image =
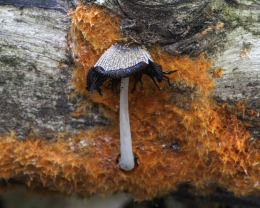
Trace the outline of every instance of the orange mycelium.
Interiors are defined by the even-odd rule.
[[[37,138],[28,138],[24,141],[17,141],[14,135],[7,135],[1,138],[0,146],[1,150],[0,159],[0,175],[7,179],[12,177],[25,178],[28,186],[42,186],[65,193],[77,193],[85,195],[95,193],[112,193],[127,190],[137,199],[141,200],[164,195],[175,189],[182,183],[188,183],[201,193],[211,190],[217,184],[238,195],[244,195],[258,192],[260,188],[260,166],[259,141],[251,138],[250,134],[236,116],[227,112],[224,105],[219,105],[212,100],[210,95],[214,87],[214,82],[209,73],[211,63],[204,54],[196,58],[191,58],[187,56],[176,57],[163,52],[157,47],[150,49],[151,54],[155,61],[165,70],[178,69],[176,73],[169,75],[174,87],[169,87],[165,82],[160,84],[161,90],[157,89],[149,78],[143,75],[144,91],[138,86],[134,93],[129,93],[129,107],[133,146],[133,150],[138,158],[139,164],[137,168],[127,173],[120,171],[116,163],[119,152],[119,93],[102,87],[103,95],[89,93],[85,91],[87,69],[95,64],[102,52],[116,42],[123,40],[119,32],[120,19],[116,16],[97,6],[85,6],[81,5],[70,13],[72,19],[71,34],[71,46],[76,58],[76,68],[73,86],[78,93],[86,96],[89,102],[97,102],[113,123],[106,127],[96,127],[90,130],[81,130],[75,135],[57,134],[57,141],[48,141]],[[74,115],[84,113],[82,109]],[[130,79],[130,90],[133,84]]]
[[[218,78],[222,76],[223,74],[223,70],[220,68],[218,68],[214,70],[212,74],[213,78]]]

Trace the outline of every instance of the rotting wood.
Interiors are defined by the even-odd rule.
[[[72,69],[69,65],[70,60],[69,53],[66,48],[66,34],[69,27],[70,21],[66,14],[72,4],[65,1],[36,2],[18,1],[0,1],[1,7],[1,52],[1,123],[0,132],[5,132],[14,129],[24,138],[30,131],[42,132],[67,131],[99,125],[104,125],[110,123],[101,113],[97,113],[97,104],[89,116],[77,118],[68,116],[69,112],[73,112],[76,101],[68,100]],[[259,114],[260,104],[260,67],[259,50],[260,46],[259,29],[259,3],[252,1],[243,1],[243,3],[232,4],[228,1],[208,1],[197,3],[188,3],[177,1],[154,1],[154,4],[140,1],[136,5],[134,1],[114,1],[119,3],[120,7],[116,3],[114,9],[123,16],[122,30],[129,38],[145,44],[159,43],[164,45],[165,50],[171,53],[184,54],[188,52],[195,55],[205,50],[210,53],[216,68],[222,68],[224,75],[216,79],[216,86],[213,94],[215,99],[220,102],[234,104],[240,101],[245,104],[246,110],[243,115],[239,112],[240,118],[250,122],[252,133],[259,135],[260,118]],[[198,16],[200,23],[192,20],[199,11],[202,13]],[[185,11],[190,8],[192,11],[187,15]],[[143,4],[146,12],[136,12],[143,10]],[[165,24],[160,24],[159,17]],[[190,26],[185,20],[190,19]],[[112,6],[105,1],[105,5]],[[170,6],[164,7],[167,2]],[[168,18],[166,23],[163,21]]]
[[[72,116],[78,104],[85,98],[77,97],[69,100],[68,95],[72,94],[71,79],[73,68],[66,45],[66,36],[70,21],[66,14],[70,5],[65,7],[63,2],[54,2],[50,9],[48,5],[42,6],[24,6],[15,4],[11,1],[7,4],[0,1],[0,72],[0,132],[5,133],[14,130],[20,139],[24,139],[29,134],[41,134],[50,139],[53,132],[67,132],[72,133],[79,129],[90,128],[97,125],[108,125],[109,121],[99,110],[98,105],[91,103],[89,107],[89,114],[82,116]],[[214,68],[222,68],[224,75],[216,79],[216,86],[213,93],[214,98],[220,103],[227,103],[234,107],[240,100],[245,106],[245,112],[239,110],[238,115],[241,120],[250,122],[250,129],[254,135],[259,136],[260,115],[260,42],[259,3],[255,1],[243,1],[243,4],[236,1],[218,1],[218,3],[207,2],[205,8],[202,3],[193,9],[204,12],[204,16],[212,10],[217,12],[202,22],[202,26],[194,33],[186,33],[188,26],[180,26],[180,22],[169,23],[169,36],[163,34],[164,31],[157,27],[160,23],[154,24],[152,28],[153,37],[148,44],[158,43],[163,44],[166,51],[178,55],[190,52],[195,55],[205,50],[209,53],[214,63]],[[134,32],[142,27],[146,28],[146,24],[151,20],[150,16],[144,18],[143,25],[137,25],[138,19],[132,18],[125,18],[122,24],[122,31],[134,41],[146,44],[147,39],[143,40],[139,37],[148,38]],[[131,17],[131,8],[122,1],[120,7],[115,7],[114,11],[124,16],[123,12]],[[167,41],[168,36],[180,37],[177,39]],[[180,1],[175,1],[179,3],[180,15],[183,15]],[[187,45],[180,44],[187,39]],[[201,42],[203,47],[195,45]],[[143,30],[144,34],[148,33],[148,30]],[[172,1],[160,1],[164,3]],[[178,16],[178,12],[174,17]]]

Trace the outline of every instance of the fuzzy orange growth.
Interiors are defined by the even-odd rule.
[[[7,179],[11,177],[22,177],[26,179],[28,186],[36,187],[41,185],[50,189],[66,193],[78,193],[82,195],[97,193],[112,193],[126,190],[133,194],[135,198],[141,200],[164,195],[177,188],[178,184],[189,183],[202,193],[213,190],[215,183],[239,195],[244,195],[260,191],[260,144],[259,140],[252,140],[249,133],[235,115],[228,114],[225,105],[218,106],[210,97],[214,84],[212,77],[208,73],[211,63],[204,54],[197,58],[181,57],[175,57],[162,52],[158,48],[154,48],[150,51],[155,61],[160,64],[164,70],[179,70],[174,74],[170,75],[171,82],[177,85],[177,89],[169,87],[165,82],[160,84],[161,90],[157,90],[150,78],[143,76],[144,90],[137,86],[137,90],[133,93],[129,93],[129,107],[133,149],[139,160],[139,166],[133,171],[126,173],[119,170],[116,163],[120,150],[119,139],[119,93],[114,93],[109,89],[102,88],[103,96],[85,92],[85,85],[86,67],[94,65],[103,50],[118,40],[118,36],[111,35],[106,37],[106,41],[99,39],[100,30],[107,34],[118,33],[118,27],[108,26],[106,19],[110,19],[113,23],[118,18],[95,6],[87,7],[79,6],[72,14],[73,21],[72,28],[71,47],[77,58],[74,86],[77,92],[88,95],[88,102],[92,101],[100,103],[100,107],[114,122],[109,126],[83,130],[74,135],[57,134],[57,141],[44,141],[37,138],[29,138],[24,141],[17,141],[14,135],[2,137],[0,141],[0,175]],[[103,30],[95,29],[93,34],[83,35],[83,31],[92,31],[87,27],[99,28]],[[80,107],[77,112],[84,113],[84,107]],[[99,18],[89,18],[90,13],[94,17],[97,13]],[[181,100],[185,100],[184,105],[177,103]],[[130,90],[133,86],[133,80],[130,80]],[[179,148],[172,147],[177,141]]]
[[[214,70],[213,73],[213,78],[218,78],[222,76],[223,75],[223,71],[222,68],[218,68]]]
[[[244,57],[248,57],[248,50],[247,49],[243,49],[242,51],[241,49],[240,58]]]
[[[223,28],[224,26],[224,22],[219,21],[218,23],[217,21],[217,25],[216,23],[215,27],[218,31],[219,30]]]
[[[57,66],[58,69],[61,69],[63,66],[63,62],[61,60]]]
[[[211,6],[209,9],[209,14],[212,15],[214,11],[214,10]]]
[[[256,111],[253,109],[252,108],[249,112],[249,116],[252,117],[255,115]]]
[[[83,6],[81,5],[76,8],[74,12],[72,10],[69,14],[71,14],[72,24],[76,26],[83,36],[85,40],[89,41],[96,52],[97,51],[102,52],[106,49],[112,44],[118,41],[122,41],[122,37],[120,36],[119,27],[118,27],[120,20],[117,16],[110,13],[105,9],[97,6]]]
[[[78,112],[73,112],[72,115],[74,117],[80,117],[82,115]]]
[[[217,22],[216,25],[207,27],[207,28],[200,33],[203,35],[205,35],[213,30],[213,29],[218,30],[222,29],[224,27],[224,23],[220,21],[221,22]]]
[[[88,6],[79,5],[75,10],[70,10],[69,14],[72,20],[70,31],[71,39],[70,47],[71,47],[74,55],[77,67],[74,73],[74,80],[73,85],[77,92],[81,94],[86,94],[85,85],[86,87],[86,75],[90,67],[94,65],[102,53],[113,44],[118,41],[122,41],[123,39],[120,35],[119,27],[120,19],[115,15],[108,12],[107,10],[96,5]]]
[[[121,173],[115,163],[119,153],[119,125],[118,121],[119,103],[119,91],[116,93],[103,87],[103,97],[96,93],[88,95],[92,101],[102,104],[104,112],[109,112],[110,119],[114,121],[111,127],[106,130],[97,128],[94,133],[88,130],[83,133],[89,136],[91,132],[96,144],[106,137],[106,148],[100,145],[96,150],[101,154],[92,158],[103,163],[103,174],[93,173],[92,177],[96,179],[96,192],[104,191],[113,192],[127,189],[139,199],[146,199],[164,194],[174,189],[182,182],[188,182],[196,187],[201,191],[209,189],[210,185],[217,183],[237,194],[248,194],[259,189],[258,181],[260,180],[260,166],[258,162],[260,156],[256,146],[249,143],[250,135],[242,124],[237,120],[236,116],[228,114],[224,105],[219,106],[211,100],[210,96],[214,86],[214,82],[208,71],[212,64],[204,53],[199,58],[177,57],[164,53],[158,48],[152,48],[150,51],[153,58],[165,70],[179,70],[174,74],[170,75],[171,81],[192,90],[191,94],[185,95],[185,90],[181,93],[174,93],[166,83],[161,84],[162,90],[157,90],[149,78],[143,75],[144,91],[139,88],[133,93],[129,93],[129,105],[131,128],[133,143],[133,149],[138,158],[140,163],[137,169],[127,174]],[[96,35],[83,35],[79,32],[80,41],[73,44],[82,46],[74,50],[79,55],[79,63],[85,67],[94,65],[101,54],[100,50],[107,48],[115,42],[123,39],[113,36],[107,36],[106,41],[99,39]],[[113,34],[118,32],[118,27],[108,27],[95,19],[92,23],[94,27],[101,27]],[[89,56],[82,48],[91,48],[93,56],[91,60],[80,57]],[[184,100],[189,104],[187,108],[183,108],[176,104],[176,100]],[[180,145],[178,152],[172,148],[171,144],[177,141]],[[100,12],[100,8],[93,7],[84,13],[89,13],[95,11]],[[81,31],[81,23],[74,22],[74,27]],[[85,91],[85,84],[82,89],[78,84],[77,92]],[[86,76],[81,70],[75,77]],[[217,69],[216,73],[221,76],[222,70]],[[130,79],[130,90],[133,86],[133,80]],[[217,30],[224,25],[220,24]],[[88,32],[91,29],[83,29]],[[104,11],[104,16],[108,15]],[[75,16],[79,15],[76,11]],[[109,162],[106,157],[111,159]]]
[[[246,106],[242,100],[240,100],[236,103],[237,109],[241,111],[242,117],[244,117],[245,116]]]

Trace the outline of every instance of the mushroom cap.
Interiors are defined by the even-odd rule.
[[[167,79],[169,84],[169,79],[165,76],[161,66],[155,63],[152,58],[148,51],[144,48],[140,46],[134,45],[130,46],[117,43],[106,50],[99,59],[94,66],[89,69],[87,76],[87,83],[86,90],[91,91],[97,90],[101,96],[102,95],[101,88],[100,88],[106,80],[106,79],[110,79],[111,87],[115,86],[122,78],[125,78],[130,76],[134,76],[135,80],[134,87],[132,91],[134,91],[137,83],[140,82],[142,85],[142,74],[148,75],[153,81],[155,85],[159,88],[155,80],[155,79],[160,83],[163,79],[163,78]]]
[[[126,69],[134,66],[138,64],[143,62],[149,65],[149,61],[153,61],[151,56],[148,51],[144,48],[140,46],[135,45],[133,46],[129,46],[117,43],[116,43],[106,50],[99,59],[94,66],[95,67],[102,67],[105,71],[120,70]]]

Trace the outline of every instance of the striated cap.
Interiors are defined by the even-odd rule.
[[[136,45],[132,46],[128,46],[116,43],[106,50],[99,59],[94,66],[95,67],[101,67],[106,71],[125,69],[132,67],[142,62],[149,64],[149,61],[153,61],[148,51],[141,47]]]
[[[99,59],[94,66],[90,68],[87,77],[87,85],[86,89],[89,91],[97,90],[101,96],[102,94],[100,87],[107,79],[111,79],[112,83],[117,82],[121,80],[121,78],[125,78],[134,75],[135,81],[133,92],[134,91],[138,82],[142,83],[141,78],[143,74],[147,75],[153,80],[154,84],[158,87],[155,78],[159,83],[164,78],[169,79],[164,74],[160,65],[156,64],[149,53],[146,49],[140,46],[134,45],[130,46],[122,44],[116,43],[106,50]]]

